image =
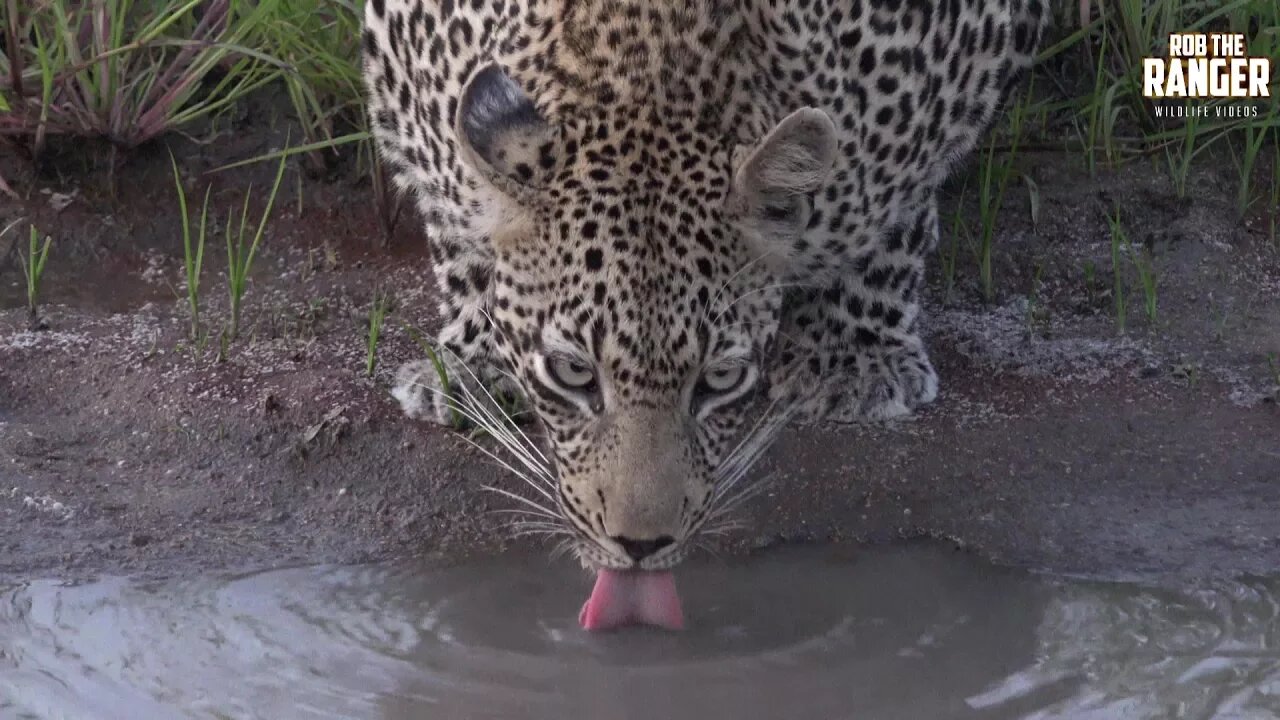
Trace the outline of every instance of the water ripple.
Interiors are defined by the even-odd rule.
[[[578,630],[575,612],[589,589],[590,580],[569,566],[526,556],[450,568],[403,566],[320,567],[141,584],[116,577],[76,587],[46,580],[0,590],[0,718],[89,720],[401,718],[685,718],[930,719],[1280,719],[1280,581],[1259,579],[1199,586],[1179,592],[1130,585],[1050,580],[999,570],[947,550],[915,545],[840,556],[822,548],[789,549],[739,563],[693,565],[678,573],[692,629],[682,634],[639,631],[596,636]]]

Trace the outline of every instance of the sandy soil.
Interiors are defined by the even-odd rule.
[[[44,331],[27,328],[16,231],[0,238],[0,576],[86,575],[103,572],[171,573],[433,554],[450,558],[499,551],[506,542],[500,515],[485,514],[505,502],[479,489],[481,483],[517,484],[453,433],[402,418],[386,389],[396,366],[421,353],[400,323],[431,328],[433,300],[425,249],[409,218],[383,250],[368,189],[342,161],[321,178],[291,170],[248,293],[244,335],[219,363],[215,341],[198,350],[187,338],[179,223],[165,148],[144,148],[108,171],[108,153],[78,145],[38,167],[0,153],[9,181],[26,197],[17,203],[0,195],[0,228],[23,216],[56,237],[43,296]],[[1047,152],[1023,159],[1042,196],[1034,226],[1025,185],[1012,185],[996,240],[997,302],[979,301],[971,252],[961,241],[956,284],[948,294],[939,262],[933,262],[927,328],[944,386],[940,398],[917,418],[893,425],[791,429],[759,469],[773,484],[746,509],[750,527],[725,541],[730,552],[799,541],[880,542],[920,536],[943,537],[1002,563],[1054,572],[1160,579],[1274,571],[1280,566],[1280,410],[1276,403],[1280,337],[1280,254],[1266,236],[1269,207],[1235,220],[1231,166],[1196,177],[1190,198],[1178,199],[1155,166],[1142,163],[1091,177],[1070,158]],[[204,146],[175,142],[189,195],[198,198],[211,179],[219,217],[239,202],[247,186],[268,187],[273,167],[254,167],[204,176],[211,167],[278,148],[280,134],[258,131]],[[1126,259],[1132,306],[1126,334],[1118,334],[1112,311],[1111,250],[1105,214],[1118,204],[1134,241],[1152,252],[1160,283],[1157,322],[1142,316],[1140,289]],[[392,289],[396,300],[374,378],[364,377],[364,324],[375,286]],[[204,281],[205,318],[217,324],[226,316],[223,250],[211,244]],[[961,173],[950,193],[954,200],[970,171]],[[975,207],[958,209],[976,227]]]

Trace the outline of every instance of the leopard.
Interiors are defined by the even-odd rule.
[[[971,153],[1034,58],[1050,14],[1041,0],[367,0],[362,40],[369,120],[381,160],[420,215],[439,296],[435,360],[410,362],[396,373],[394,395],[411,418],[451,425],[461,414],[506,439],[518,457],[509,468],[531,481],[537,493],[521,498],[530,530],[562,535],[589,568],[664,572],[684,561],[702,533],[715,533],[754,484],[743,477],[786,424],[880,422],[908,416],[937,397],[939,380],[919,331],[925,258],[939,243],[939,190],[958,163]],[[500,395],[518,398],[541,432],[536,443],[489,401]]]

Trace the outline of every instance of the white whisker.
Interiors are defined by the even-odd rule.
[[[441,347],[438,352],[448,353],[467,374],[485,396],[487,404],[475,396],[467,382],[460,382],[456,385],[466,397],[460,398],[433,388],[429,388],[443,397],[455,407],[461,409],[464,399],[470,412],[468,419],[494,436],[536,474],[546,478],[549,485],[554,486],[554,476],[548,468],[551,463],[536,444],[519,427],[487,388],[477,375],[462,358],[446,347]],[[492,319],[484,309],[480,310],[493,326]]]
[[[545,464],[550,465],[550,461],[519,427],[513,424],[513,427],[540,458]],[[480,307],[480,311],[488,321],[493,331],[497,332],[501,331],[497,324],[486,309]],[[499,372],[510,380],[517,388],[521,385],[514,374],[504,368],[499,368]],[[468,371],[475,379],[475,374],[468,367]],[[488,395],[492,401],[492,395]]]
[[[586,536],[565,518],[557,494],[556,478],[546,454],[520,428],[476,374],[456,353],[442,347],[441,352],[447,352],[469,376],[451,383],[453,392],[423,383],[417,385],[442,398],[454,412],[491,436],[498,445],[505,449],[524,470],[518,468],[469,436],[459,433],[462,439],[535,490],[547,504],[492,485],[482,485],[483,490],[495,493],[517,503],[517,507],[497,509],[487,512],[512,517],[513,521],[507,525],[512,537],[538,536],[563,538],[558,547],[561,553]],[[472,391],[473,383],[480,391]]]
[[[523,472],[519,471],[487,449],[465,435],[460,435],[462,439],[483,452],[514,474],[523,479],[549,500],[554,500],[549,491],[554,489],[554,481],[549,471],[535,460],[516,443],[493,428],[477,416],[475,407],[470,403],[464,404],[455,402],[454,405],[460,415],[488,432],[504,447],[514,454],[517,459],[538,477],[536,481]],[[418,385],[429,391],[453,400],[448,394],[436,388],[421,383]]]
[[[551,510],[534,501],[507,490],[490,485],[483,485],[482,488],[488,491],[493,492],[526,505],[532,508],[549,514],[553,517],[557,517]]]
[[[548,524],[546,527],[539,526],[535,527],[525,526],[520,526],[513,529],[512,537],[519,537],[531,535],[560,536],[572,536],[571,532],[562,526]]]
[[[555,497],[545,488],[539,483],[531,478],[526,474],[518,470],[489,450],[468,437],[462,436],[463,440],[482,452],[513,474],[522,480],[546,499],[555,503]]]
[[[485,422],[475,422],[496,438],[521,458],[524,463],[549,480],[554,479],[546,466],[546,461],[542,454],[521,431],[518,439],[511,431],[515,424],[498,405],[491,395],[485,391],[490,403],[487,407],[471,391],[466,382],[459,385],[465,395],[469,407],[474,415],[483,415]],[[500,420],[489,408],[493,408],[503,416]],[[533,452],[543,459],[541,463],[533,457]]]
[[[498,509],[487,510],[485,514],[508,515],[518,515],[534,517],[550,517],[559,520],[563,519],[558,515],[548,515],[543,512],[537,512],[523,508],[502,508]]]
[[[715,520],[729,516],[735,510],[747,502],[763,493],[772,480],[772,476],[767,476],[741,488],[730,496],[724,497],[716,508],[708,514],[706,520],[708,524]],[[731,525],[737,521],[726,521]]]
[[[551,552],[551,558],[556,559],[564,555],[570,551],[575,547],[574,539],[572,538],[558,542]]]
[[[513,419],[502,409],[490,393],[482,388],[489,402],[488,407],[473,394],[465,383],[460,386],[473,407],[478,411],[482,411],[489,422],[484,425],[489,432],[502,435],[510,440],[510,445],[520,448],[523,454],[528,455],[531,463],[545,469],[549,462],[539,449],[515,423]],[[502,417],[498,418],[489,408],[495,409]],[[536,460],[534,454],[538,456]]]
[[[561,531],[567,531],[564,525],[560,523],[547,520],[525,520],[512,523],[512,527],[521,529],[532,528],[552,528]]]
[[[758,460],[790,419],[795,409],[794,405],[779,413],[772,412],[780,400],[775,399],[765,410],[755,425],[729,454],[717,469],[717,486],[712,504],[723,498]]]
[[[710,555],[717,560],[722,560],[721,554],[709,543],[704,540],[699,539],[692,542],[692,547],[706,551]]]
[[[742,481],[763,455],[792,417],[799,404],[798,400],[789,404],[783,411],[775,412],[780,399],[775,399],[764,411],[754,425],[725,457],[715,471],[716,485],[707,511],[691,529],[690,535],[720,536],[740,527],[739,523],[731,519],[731,514],[749,500],[760,494],[769,484],[771,477],[767,476],[744,485]]]

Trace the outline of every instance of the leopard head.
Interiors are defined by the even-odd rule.
[[[753,145],[742,146],[692,119],[632,107],[577,108],[571,117],[547,118],[502,68],[492,64],[477,71],[462,91],[455,125],[460,151],[476,182],[490,186],[495,207],[485,209],[495,262],[491,307],[495,344],[545,429],[554,464],[554,500],[584,562],[597,568],[662,570],[681,562],[697,533],[715,527],[761,447],[758,398],[780,317],[782,294],[778,269],[809,221],[812,193],[826,180],[836,148],[835,130],[826,114],[809,108],[794,112]]]

